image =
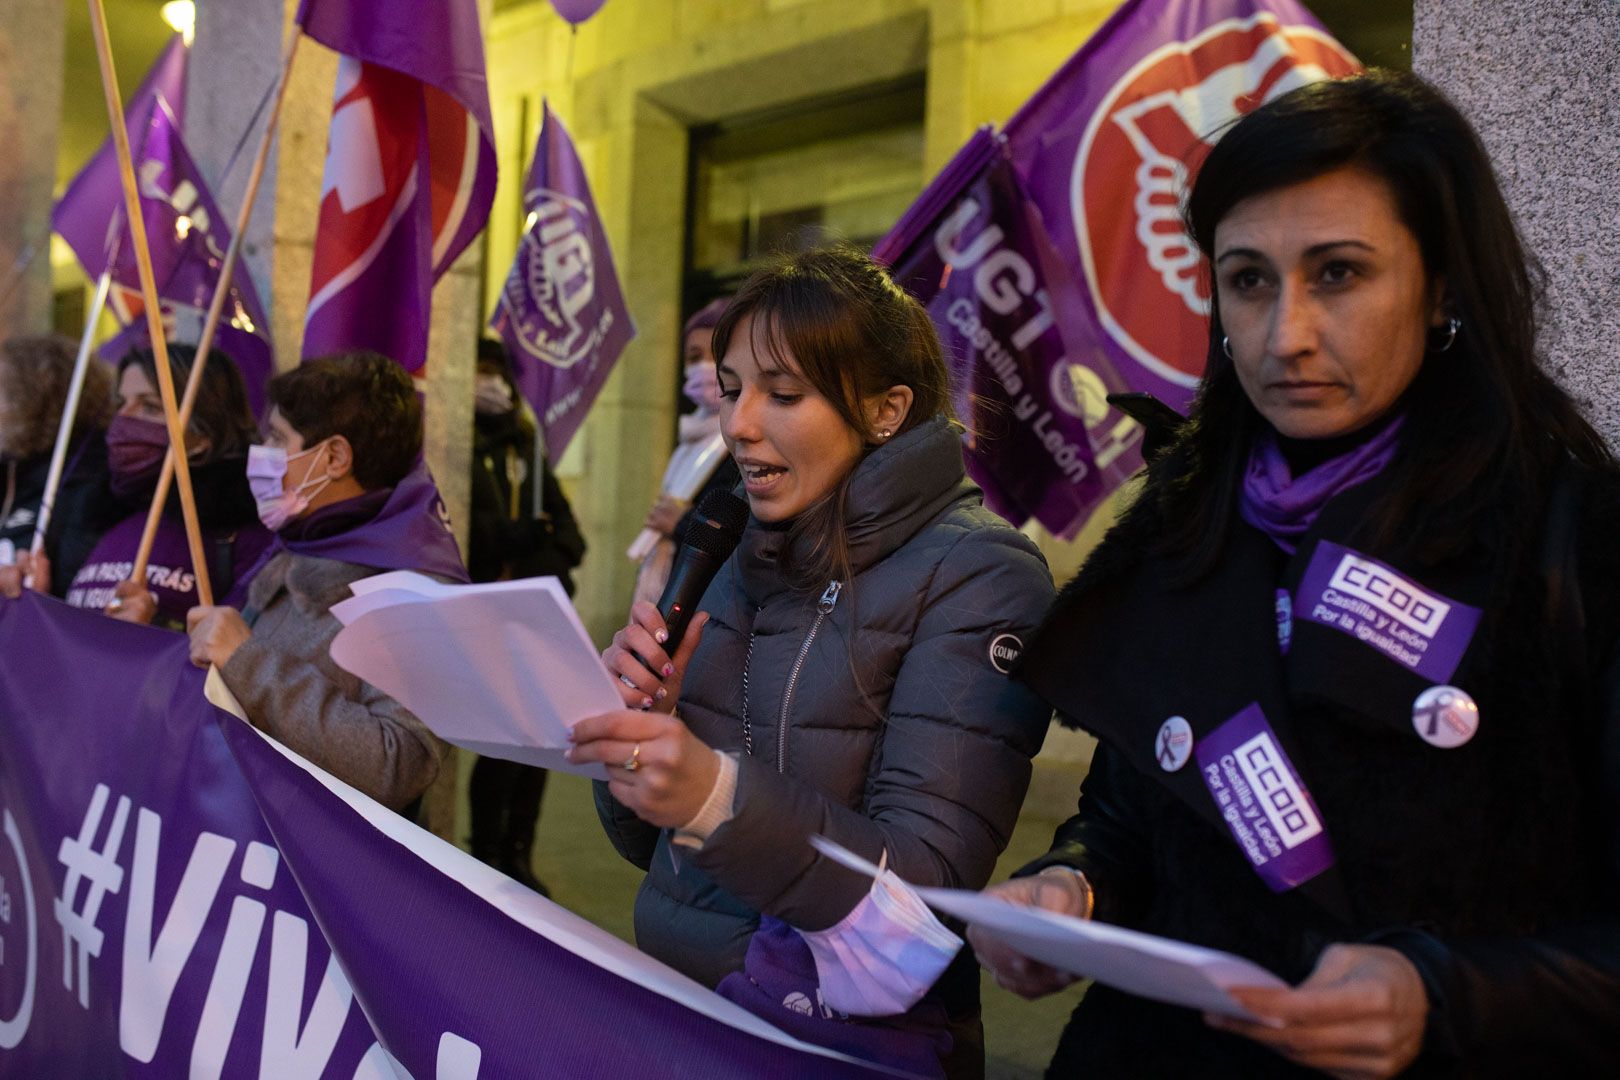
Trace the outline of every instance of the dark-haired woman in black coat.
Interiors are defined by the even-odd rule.
[[[1093,986],[1074,1014],[1053,1061],[1052,1076],[1397,1076],[1590,1075],[1620,1062],[1620,892],[1620,481],[1611,452],[1534,360],[1534,280],[1478,138],[1444,97],[1413,76],[1374,73],[1297,89],[1241,119],[1210,152],[1188,201],[1189,230],[1210,262],[1214,286],[1207,374],[1187,425],[1150,466],[1144,491],[1061,597],[1026,654],[1018,676],[1100,744],[1078,807],[1048,854],[993,891],[1007,899],[1113,922],[1251,957],[1295,986],[1233,993],[1259,1022],[1222,1019]],[[1032,997],[1070,981],[977,929],[969,937],[1003,986]]]

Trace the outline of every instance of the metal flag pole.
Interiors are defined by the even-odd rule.
[[[30,552],[36,557],[43,552],[46,536],[65,465],[66,456],[79,406],[87,369],[92,358],[94,335],[109,295],[111,279],[111,259],[99,277],[87,316],[65,402],[51,459]],[[113,226],[118,226],[117,214]]]

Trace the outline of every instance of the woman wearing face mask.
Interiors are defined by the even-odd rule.
[[[1016,674],[1100,742],[1074,818],[1059,829],[1052,851],[991,893],[1007,900],[1116,923],[1248,956],[1297,986],[1232,992],[1253,1019],[1220,1019],[1093,985],[1064,1031],[1050,1076],[1607,1076],[1620,1056],[1620,503],[1615,458],[1566,394],[1536,364],[1534,277],[1478,136],[1438,92],[1414,76],[1377,72],[1297,89],[1248,114],[1223,135],[1201,167],[1187,203],[1188,230],[1211,263],[1214,288],[1206,374],[1186,426],[1149,468],[1143,491],[1061,597]],[[1001,984],[1032,997],[1072,981],[975,928],[969,936]]]
[[[127,355],[118,366],[119,407],[106,435],[111,490],[125,514],[100,541],[66,588],[65,600],[72,606],[102,610],[117,619],[183,629],[186,612],[197,603],[195,576],[176,485],[172,485],[151,552],[144,583],[128,580],[169,441],[152,351],[144,350]],[[187,432],[188,460],[212,589],[221,602],[239,602],[271,542],[271,534],[259,523],[245,471],[248,449],[257,435],[242,379],[232,359],[215,349],[209,357]],[[176,386],[184,386],[196,354],[188,345],[172,345],[168,351]]]
[[[573,591],[572,573],[587,550],[566,497],[545,456],[532,413],[516,392],[506,349],[500,341],[485,338],[478,345],[470,510],[468,570],[474,583],[539,576],[555,576],[571,596]],[[468,780],[471,854],[544,896],[549,893],[532,869],[533,844],[548,773],[543,768],[480,755]]]
[[[1051,598],[1052,580],[1034,544],[984,508],[979,491],[965,479],[959,428],[950,418],[948,378],[938,338],[925,311],[863,253],[839,248],[793,256],[749,279],[715,327],[723,433],[744,480],[751,517],[738,550],[719,571],[673,657],[656,608],[641,602],[603,659],[620,680],[627,709],[578,724],[573,760],[606,763],[612,780],[598,785],[598,810],[620,853],[649,872],[635,905],[638,946],[711,987],[729,978],[723,991],[805,1036],[927,1073],[983,1075],[977,972],[943,927],[906,922],[863,878],[818,855],[807,841],[818,832],[915,883],[978,888],[1008,841],[1050,713],[1004,674],[999,647],[1014,653]],[[792,992],[858,1019],[797,1013],[781,1004]],[[802,980],[786,994],[779,975]]]
[[[436,776],[443,747],[422,722],[392,698],[339,667],[330,657],[330,646],[341,627],[329,608],[350,596],[352,582],[389,570],[413,570],[448,582],[468,581],[436,487],[420,462],[423,412],[411,379],[399,365],[375,353],[353,353],[309,360],[269,381],[265,444],[253,446],[248,468],[262,519],[277,532],[272,555],[253,581],[242,610],[230,606],[196,607],[187,616],[193,663],[215,667],[253,724],[388,807],[406,810]]]
[[[693,315],[685,325],[683,336],[684,381],[682,393],[695,409],[679,418],[678,443],[665,469],[661,495],[646,517],[643,532],[631,546],[630,557],[641,560],[634,598],[656,603],[667,581],[675,550],[681,541],[693,507],[711,490],[732,491],[740,481],[740,473],[727,453],[720,431],[720,395],[712,344],[715,327],[728,301],[716,298]]]
[[[107,491],[105,428],[113,409],[111,369],[94,361],[88,367],[44,545],[44,558],[36,575],[31,552],[53,450],[75,363],[75,343],[62,337],[18,337],[0,343],[0,595],[18,595],[23,579],[33,576],[35,588],[45,588],[52,576],[59,588],[72,578],[101,536],[118,518]]]

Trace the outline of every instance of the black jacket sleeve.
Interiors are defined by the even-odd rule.
[[[1598,724],[1595,741],[1598,797],[1593,806],[1599,820],[1595,860],[1604,885],[1605,909],[1594,920],[1533,936],[1449,941],[1415,929],[1402,928],[1374,936],[1373,941],[1398,949],[1416,966],[1425,983],[1431,1007],[1425,1051],[1467,1062],[1520,1062],[1552,1074],[1585,1075],[1620,1063],[1620,653],[1618,649],[1603,670],[1597,688]]]
[[[1053,865],[1074,867],[1084,873],[1094,892],[1094,919],[1128,926],[1134,913],[1143,909],[1150,889],[1149,840],[1141,828],[1141,818],[1128,803],[1130,789],[1136,780],[1129,764],[1105,743],[1098,744],[1088,773],[1082,784],[1077,814],[1058,826],[1049,852],[1018,870],[1013,876],[1027,876]]]
[[[607,781],[592,780],[594,802],[599,818],[610,841],[619,855],[645,872],[650,868],[660,832],[659,828],[643,821],[611,795]]]

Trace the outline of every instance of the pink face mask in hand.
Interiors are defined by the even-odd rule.
[[[290,462],[310,454],[324,446],[324,442],[290,457],[283,448],[258,445],[250,446],[246,469],[250,489],[256,501],[259,518],[266,528],[274,533],[307,510],[309,503],[332,479],[330,474],[312,480],[307,469],[303,482],[291,490],[284,489],[284,479]]]

